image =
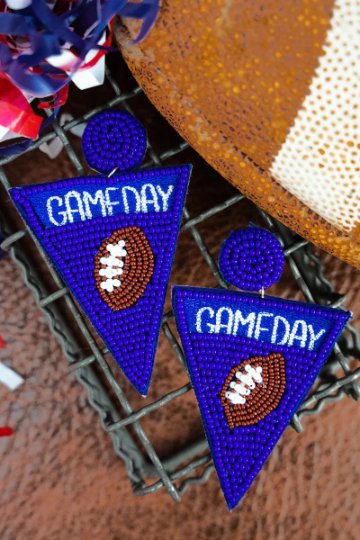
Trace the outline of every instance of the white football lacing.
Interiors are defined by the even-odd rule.
[[[244,396],[249,396],[254,389],[256,388],[256,384],[263,384],[262,374],[262,369],[259,365],[255,368],[249,365],[245,365],[245,371],[237,371],[235,375],[239,382],[234,381],[230,382],[229,388],[233,391],[228,391],[225,393],[225,397],[230,400],[232,404],[246,404],[246,397]]]
[[[124,262],[122,259],[127,255],[127,251],[124,249],[125,245],[125,240],[120,240],[115,244],[108,244],[106,248],[110,255],[100,258],[100,263],[107,266],[99,270],[99,275],[108,278],[100,283],[101,288],[108,292],[112,292],[116,288],[121,286],[121,282],[116,276],[122,275],[123,271]]]

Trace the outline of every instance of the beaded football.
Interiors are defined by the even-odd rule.
[[[94,274],[97,288],[101,297],[113,311],[119,311],[131,307],[140,299],[152,277],[154,270],[154,256],[149,242],[141,227],[131,226],[114,231],[111,236],[103,241],[95,258]]]
[[[285,370],[285,361],[283,356],[277,353],[273,353],[267,356],[256,356],[246,360],[235,366],[231,369],[220,393],[222,406],[223,406],[227,422],[230,428],[255,424],[264,418],[279,405],[280,401],[285,390],[286,381]]]

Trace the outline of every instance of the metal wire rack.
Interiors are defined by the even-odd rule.
[[[1,246],[3,250],[8,250],[22,271],[25,282],[32,291],[39,305],[46,315],[51,329],[58,339],[69,362],[71,370],[75,372],[78,380],[86,389],[90,403],[98,413],[104,428],[111,438],[115,451],[124,461],[136,495],[146,495],[164,487],[175,501],[179,501],[182,495],[191,484],[203,484],[214,470],[205,436],[164,460],[160,459],[141,424],[142,419],[192,390],[190,382],[134,411],[111,366],[107,349],[98,344],[67,288],[51,265],[46,263],[48,276],[45,280],[44,272],[39,272],[32,256],[22,247],[22,239],[30,236],[25,229],[15,230],[3,204],[0,215],[1,228],[6,237]],[[332,356],[322,373],[317,388],[304,402],[290,424],[298,431],[302,431],[301,418],[305,415],[313,415],[318,413],[326,402],[337,401],[346,395],[358,400],[360,394],[357,380],[360,375],[360,368],[355,369],[350,359],[360,356],[360,334],[349,324],[335,348]],[[257,208],[264,226],[276,234],[282,243],[292,273],[306,300],[336,307],[341,307],[345,297],[336,293],[330,282],[324,277],[322,264],[306,241]],[[97,113],[107,108],[120,107],[137,116],[137,111],[133,107],[134,99],[143,92],[128,73],[126,81],[132,88],[124,91],[112,72],[107,70],[106,83],[111,92],[109,99],[62,125],[57,121],[34,143],[24,153],[32,152],[45,142],[50,142],[57,137],[61,140],[72,163],[80,175],[86,174],[79,155],[69,137],[70,130],[87,121]],[[244,204],[245,197],[238,192],[225,201],[195,216],[190,216],[188,209],[184,211],[181,233],[190,232],[219,286],[226,287],[219,273],[218,267],[197,227],[219,213],[238,203]],[[182,162],[182,153],[190,147],[182,140],[158,154],[150,139],[145,168],[166,164],[170,158]],[[171,312],[165,312],[162,321],[162,330],[179,361],[185,365],[180,345],[169,324],[173,316]],[[6,165],[15,160],[14,156],[0,159],[0,178],[3,186],[7,191],[13,184],[6,172]],[[51,275],[56,291],[49,293],[48,279]],[[90,352],[84,356],[84,341]],[[40,254],[47,261],[42,249],[37,245]]]

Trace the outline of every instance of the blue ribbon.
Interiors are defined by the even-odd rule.
[[[0,44],[0,70],[4,71],[19,88],[38,97],[43,97],[53,94],[70,82],[70,77],[62,70],[49,65],[45,61],[48,56],[60,54],[65,43],[70,43],[79,56],[78,68],[88,52],[93,49],[109,51],[114,49],[97,44],[112,17],[116,14],[126,17],[142,19],[143,23],[139,34],[133,43],[137,43],[146,37],[156,20],[159,10],[159,0],[145,0],[140,3],[128,2],[124,0],[80,0],[72,5],[65,13],[57,15],[50,9],[45,0],[32,0],[31,5],[26,8],[15,13],[0,13],[0,34],[28,37],[32,52],[28,54],[14,55],[7,45]],[[41,68],[40,72],[31,71],[33,67]]]
[[[2,13],[0,16],[0,34],[3,35],[28,36],[35,32],[36,32],[36,28],[35,23],[32,17],[18,14],[8,13]]]
[[[143,21],[140,32],[137,37],[131,44],[136,44],[142,41],[147,35],[155,24],[158,15],[159,9],[159,0],[145,0],[141,3],[128,2],[124,7],[121,13],[122,16],[131,18],[142,19]]]

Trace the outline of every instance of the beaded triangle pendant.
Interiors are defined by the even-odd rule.
[[[190,376],[198,402],[209,446],[229,510],[234,508],[250,486],[309,390],[351,314],[342,310],[255,294],[221,290],[186,287],[173,287],[173,306],[177,327],[182,343]],[[232,233],[223,246],[220,256],[220,268],[225,280],[240,288],[252,291],[268,287],[280,278],[284,261],[284,256],[279,241],[268,231],[255,227],[249,227],[245,230]]]
[[[141,164],[146,150],[146,134],[140,123],[128,113],[121,111],[109,111],[95,116],[87,125],[83,138],[84,154],[91,168],[110,175],[81,177],[12,189],[10,194],[23,218],[115,359],[136,389],[144,396],[148,391],[160,328],[165,297],[184,205],[191,168],[187,165],[118,174],[117,170],[124,171]]]

